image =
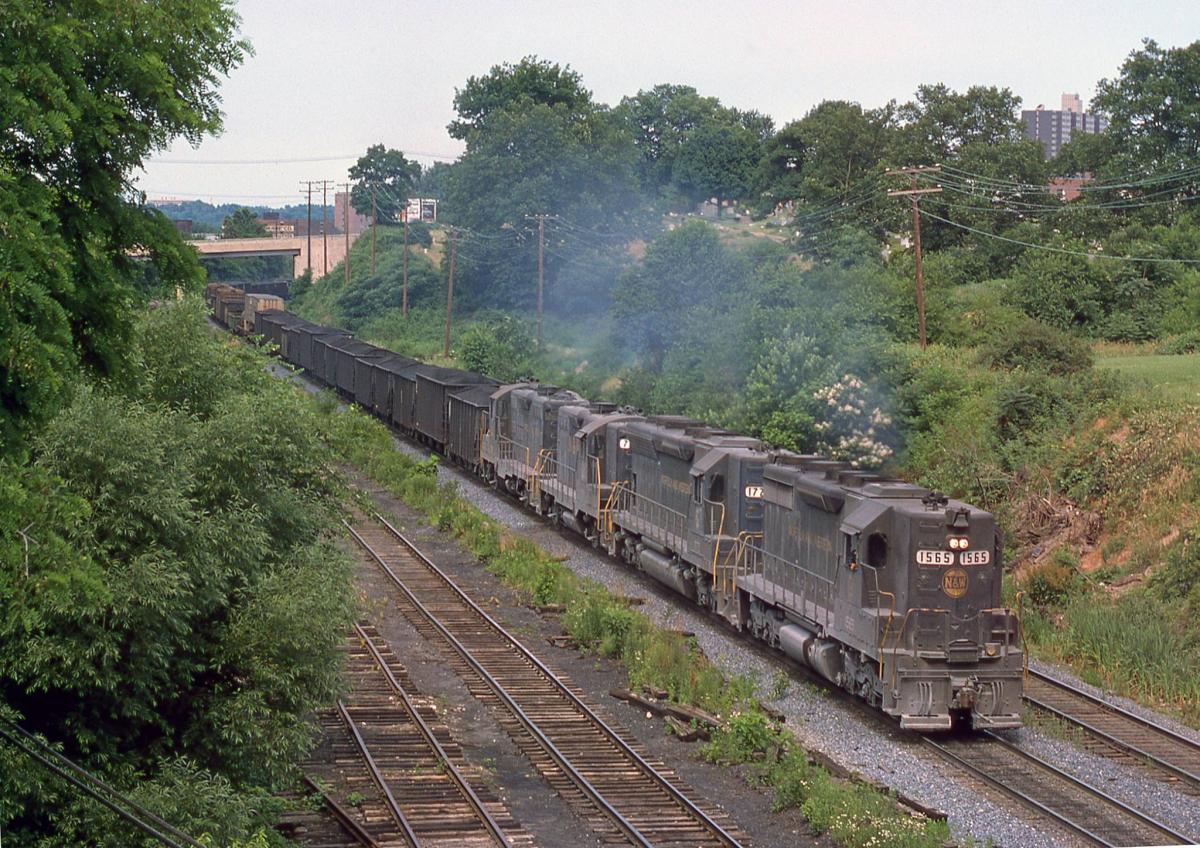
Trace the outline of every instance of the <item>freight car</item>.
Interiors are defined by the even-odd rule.
[[[1019,615],[1001,604],[1002,546],[991,514],[918,486],[855,469],[844,463],[772,449],[760,441],[679,416],[644,416],[634,410],[586,400],[573,392],[529,382],[505,385],[473,373],[417,363],[355,340],[350,335],[268,310],[255,316],[255,330],[278,344],[282,357],[393,425],[618,558],[899,720],[902,727],[925,731],[945,731],[957,723],[995,729],[1019,726],[1024,660]],[[355,361],[351,371],[338,367],[338,357]]]

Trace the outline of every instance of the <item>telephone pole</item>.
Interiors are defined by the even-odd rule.
[[[455,230],[451,227],[448,231],[449,251],[449,259],[446,316],[443,355],[445,359],[449,359],[450,349],[450,336],[453,302],[456,245]]]
[[[537,214],[525,217],[538,221],[538,280],[536,310],[536,341],[539,348],[542,343],[544,277],[544,250],[545,242],[544,226],[547,214]]]
[[[407,318],[408,314],[408,266],[409,262],[408,245],[409,236],[408,213],[407,205],[402,209],[403,223],[403,255],[402,260],[403,264],[402,279],[402,317]]]
[[[371,191],[372,205],[371,258],[371,274],[373,278],[376,273],[376,242],[377,216],[376,187],[372,186]]]
[[[940,166],[928,166],[926,167],[910,167],[886,170],[885,176],[893,174],[904,174],[911,177],[911,189],[887,191],[888,197],[910,196],[912,204],[912,220],[915,256],[916,300],[918,315],[919,344],[923,351],[927,345],[925,316],[924,287],[920,226],[919,197],[925,194],[941,193],[942,189],[939,185],[919,189],[916,175],[924,173],[940,174]]]
[[[323,255],[323,272],[322,276],[326,276],[328,272],[327,205],[327,190],[330,184],[328,181],[322,181],[322,233]]]
[[[307,268],[310,281],[312,274],[312,235],[311,231],[312,225],[312,188],[314,181],[301,181],[302,185],[306,185],[307,191]]]
[[[345,182],[342,186],[344,193],[343,223],[345,251],[344,256],[344,276],[345,286],[349,288],[350,279],[350,184]]]

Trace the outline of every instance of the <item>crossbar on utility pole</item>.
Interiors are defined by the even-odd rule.
[[[443,357],[448,359],[450,352],[450,337],[453,303],[456,243],[454,228],[448,229],[449,253],[447,299]]]
[[[918,316],[919,345],[923,351],[927,346],[924,291],[920,226],[919,197],[926,194],[941,193],[942,189],[939,185],[919,189],[916,175],[924,173],[940,173],[940,166],[921,166],[886,170],[885,176],[893,174],[904,174],[911,177],[912,187],[908,189],[888,191],[886,195],[890,197],[905,196],[911,197],[914,246],[916,301]]]

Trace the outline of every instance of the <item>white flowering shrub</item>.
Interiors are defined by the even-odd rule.
[[[816,452],[836,459],[850,462],[854,467],[876,468],[894,454],[892,419],[882,408],[863,380],[852,374],[845,374],[836,382],[820,389],[812,395],[816,405],[818,420],[814,426],[817,436]]]

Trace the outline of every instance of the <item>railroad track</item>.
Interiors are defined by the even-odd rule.
[[[387,645],[372,627],[357,624],[347,647],[347,673],[352,692],[321,718],[325,738],[332,741],[332,755],[310,769],[324,785],[340,787],[341,802],[327,789],[322,792],[325,805],[357,846],[406,845],[412,848],[532,846],[532,838],[518,826],[504,807],[482,788],[479,774],[465,765],[461,754],[431,706],[414,698],[407,674]],[[357,813],[347,808],[354,797]]]
[[[1200,796],[1200,744],[1155,723],[1071,685],[1030,669],[1025,688],[1025,699],[1029,704],[1080,728],[1101,742],[1107,755],[1145,765],[1158,778],[1189,795]]]
[[[477,698],[495,708],[501,724],[556,791],[586,818],[603,841],[648,846],[738,846],[741,838],[724,812],[706,811],[688,797],[676,775],[660,763],[650,760],[638,745],[601,718],[574,687],[554,673],[454,585],[453,581],[380,515],[374,521],[348,527],[353,538],[399,589],[399,608],[425,637],[439,639],[450,648],[452,663]]]
[[[989,730],[969,737],[923,737],[923,742],[949,761],[1041,815],[1093,844],[1105,846],[1189,845],[1193,840],[1124,803],[1086,784],[1047,762],[1007,742]]]

